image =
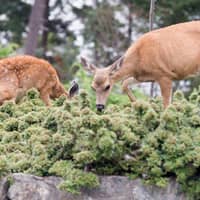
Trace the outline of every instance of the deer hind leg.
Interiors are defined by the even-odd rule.
[[[164,108],[165,108],[171,103],[172,89],[172,80],[166,77],[161,78],[159,81],[158,79],[159,86],[160,84],[161,93],[162,95]]]
[[[131,102],[135,102],[136,100],[135,96],[133,95],[131,89],[130,91],[129,85],[132,84],[139,83],[137,80],[132,77],[131,77],[127,79],[125,79],[122,83],[122,88],[123,92],[127,94]]]
[[[5,102],[3,101],[9,100],[13,100],[14,103],[16,99],[16,93],[13,91],[8,89],[4,89],[2,90],[1,88],[0,93],[0,105],[1,105]]]
[[[13,102],[15,102],[17,95],[18,83],[18,79],[14,72],[9,72],[7,73],[2,75],[1,73],[2,77],[0,79],[0,104],[3,104],[4,101],[9,100],[13,100]]]

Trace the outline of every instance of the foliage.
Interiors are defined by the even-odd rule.
[[[58,161],[53,164],[53,166],[49,169],[49,173],[55,174],[59,176],[61,176],[65,178],[65,180],[62,184],[61,182],[60,188],[68,191],[72,193],[78,193],[78,192],[81,188],[82,187],[86,187],[90,188],[97,187],[99,184],[99,182],[97,178],[93,173],[85,172],[84,171],[79,169],[75,169],[73,163],[69,161]]]
[[[115,14],[117,10],[119,10],[118,6],[113,5],[108,1],[96,1],[94,6],[92,10],[91,7],[86,7],[84,8],[82,16],[84,24],[83,35],[86,43],[92,51],[93,56],[92,56],[95,60],[97,64],[102,64],[107,65],[112,63],[114,58],[119,57],[122,53],[126,47],[124,42],[118,42],[121,41],[126,41],[125,33],[120,31],[120,28],[122,25],[119,20],[116,19]]]
[[[143,178],[145,182],[164,187],[170,177],[175,177],[180,184],[182,189],[188,193],[192,199],[198,199],[200,192],[199,172],[200,164],[200,106],[200,89],[194,91],[188,100],[185,99],[183,94],[179,91],[175,93],[173,103],[164,111],[161,102],[159,98],[148,101],[140,100],[136,101],[133,105],[118,105],[110,104],[107,108],[104,113],[97,113],[91,107],[89,97],[87,93],[82,91],[79,96],[70,101],[62,97],[52,102],[52,107],[46,107],[40,99],[37,91],[33,90],[29,91],[24,99],[17,106],[11,102],[5,102],[0,108],[0,176],[15,172],[31,173],[42,176],[54,174],[65,178],[59,187],[76,194],[83,187],[97,187],[99,183],[95,174],[102,175],[127,175],[131,177],[139,177]]]
[[[155,23],[159,26],[165,26],[190,20],[195,19],[199,19],[199,15],[200,7],[198,0],[183,0],[185,1],[179,0],[175,0],[177,1],[171,0],[167,0],[169,1],[163,0],[157,0],[155,9],[156,19]],[[148,19],[150,3],[149,0],[123,0],[121,1],[128,5],[128,3],[131,4],[135,5],[136,9],[140,11],[138,12],[140,17],[144,17]]]
[[[80,52],[79,53],[79,48],[73,43],[73,39],[68,36],[68,40],[67,40],[66,44],[62,42],[63,43],[59,44],[59,48],[55,45],[59,43],[57,41],[53,41],[53,39],[49,39],[48,44],[49,42],[49,47],[52,51],[54,56],[53,57],[50,61],[56,69],[58,73],[61,80],[71,80],[74,75],[77,69],[75,68],[77,67],[73,67],[74,59],[75,61],[76,57]],[[41,56],[41,51],[40,53],[38,52]],[[67,49],[65,52],[64,49]]]
[[[30,5],[21,0],[15,1],[8,1],[0,0],[1,5],[4,5],[0,7],[0,15],[4,17],[1,18],[0,28],[0,32],[4,34],[6,39],[10,42],[15,42],[19,44],[21,43],[22,35],[23,32],[25,32],[25,28],[28,22],[28,18],[30,13],[31,7]]]
[[[3,58],[7,57],[9,55],[15,51],[18,46],[17,44],[12,43],[6,46],[4,46],[0,45],[0,59]]]

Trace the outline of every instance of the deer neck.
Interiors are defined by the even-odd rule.
[[[116,81],[124,80],[131,77],[135,77],[136,73],[137,75],[137,70],[139,65],[138,54],[137,48],[135,46],[131,46],[127,51],[124,56],[124,60],[120,69],[114,74],[113,75],[112,80],[113,78],[113,82],[118,82]]]
[[[133,77],[133,73],[131,67],[128,67],[130,66],[125,64],[125,62],[122,67],[112,76],[112,79],[114,83],[119,81],[124,80],[130,77]]]

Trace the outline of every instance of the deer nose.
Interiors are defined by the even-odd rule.
[[[101,112],[105,107],[103,104],[97,104],[96,106],[97,110]]]

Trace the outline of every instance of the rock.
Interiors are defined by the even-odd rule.
[[[59,190],[56,186],[62,181],[62,179],[57,177],[39,177],[31,175],[18,173],[19,174],[13,174],[14,182],[14,184],[9,188],[7,196],[8,196],[9,200],[65,200],[70,198],[71,194],[69,194]]]
[[[106,177],[101,177],[101,185],[98,189],[94,190],[88,190],[84,192],[85,196],[87,193],[87,198],[83,199],[86,200],[186,200],[185,196],[179,192],[179,188],[177,183],[175,181],[171,181],[169,185],[164,189],[159,188],[155,186],[148,186],[144,185],[140,179],[133,180],[129,180],[127,177],[113,176],[104,176]]]
[[[39,177],[31,175],[25,174],[17,173],[12,175],[14,182],[10,185],[6,178],[5,178],[0,181],[0,200],[64,200],[187,200],[186,196],[180,192],[178,184],[172,179],[169,184],[166,188],[162,189],[154,186],[148,186],[144,185],[140,179],[130,180],[126,177],[114,176],[104,176],[100,177],[101,184],[99,188],[93,189],[83,189],[80,195],[73,195],[66,192],[60,191],[57,187],[62,180],[61,178],[57,177]]]
[[[4,177],[0,182],[0,200],[7,200],[7,196],[6,198],[7,195],[7,192],[9,188],[9,182],[7,178],[8,177]]]

